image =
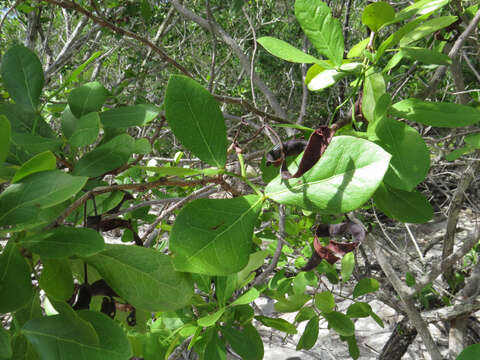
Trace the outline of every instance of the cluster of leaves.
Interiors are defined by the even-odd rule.
[[[424,0],[395,13],[392,7],[382,2],[369,5],[363,13],[363,22],[373,31],[415,17],[384,40],[376,50],[364,40],[349,51],[349,58],[345,60],[341,25],[321,0],[296,0],[295,15],[314,47],[326,60],[316,58],[274,38],[261,38],[258,42],[271,53],[287,61],[312,64],[305,80],[310,90],[319,91],[348,76],[355,76],[352,93],[362,88],[362,113],[368,125],[362,132],[355,122],[338,129],[308,168],[298,172],[305,154],[300,154],[289,164],[288,171],[296,175],[287,179],[279,173],[261,190],[245,176],[226,172],[228,147],[226,122],[214,97],[197,82],[182,75],[172,75],[166,88],[163,109],[150,105],[119,106],[103,110],[110,93],[98,82],[86,83],[69,91],[61,117],[61,135],[41,115],[47,101],[40,101],[44,84],[42,66],[34,53],[21,45],[10,48],[2,58],[1,75],[11,101],[0,104],[0,176],[7,186],[0,195],[0,225],[9,238],[0,256],[0,312],[13,314],[9,330],[0,328],[0,358],[60,359],[77,353],[79,358],[129,359],[133,355],[149,359],[166,357],[185,339],[191,337],[190,344],[202,359],[225,359],[227,343],[243,359],[262,359],[263,342],[252,320],[289,334],[296,334],[298,322],[308,321],[296,349],[311,349],[316,343],[321,318],[347,342],[352,358],[359,356],[352,319],[370,316],[382,327],[382,321],[360,297],[379,288],[376,279],[362,278],[355,286],[352,303],[344,313],[335,310],[335,300],[331,291],[308,293],[308,287],[317,287],[318,277],[303,271],[292,277],[283,268],[266,284],[254,284],[257,269],[261,267],[270,251],[263,250],[254,230],[264,218],[262,210],[280,204],[316,214],[335,215],[356,210],[372,199],[374,205],[389,217],[404,222],[422,223],[432,218],[432,208],[416,186],[427,176],[431,154],[418,130],[399,119],[440,127],[458,127],[478,123],[480,112],[474,108],[451,103],[437,103],[408,99],[394,103],[386,90],[385,69],[392,69],[403,57],[423,61],[436,57],[429,50],[407,46],[457,20],[452,16],[428,19],[447,2],[438,1],[434,7]],[[127,197],[121,190],[141,191],[161,186],[218,183],[219,176],[235,176],[252,187],[252,194],[224,199],[197,199],[180,209],[169,232],[168,255],[159,249],[136,246],[106,244],[96,222],[89,229],[87,217],[104,215],[119,205],[126,206],[137,200],[134,196]],[[133,139],[128,129],[154,123],[163,110],[169,128],[182,146],[211,167],[204,169],[138,166],[133,157],[152,153],[149,138]],[[327,257],[315,264],[316,274],[325,275],[333,285],[350,280],[355,263],[352,251],[343,251],[340,273]],[[255,315],[251,304],[261,293],[274,299],[277,312],[299,312],[293,324],[278,318]],[[141,184],[122,184],[126,171],[139,170]],[[397,51],[385,67],[379,68],[387,49]],[[114,313],[122,307],[128,309],[127,325]],[[313,248],[331,250],[336,243],[319,245],[318,232]],[[147,211],[133,216],[145,223],[151,222]],[[115,177],[118,186],[111,186],[103,179],[107,175]],[[40,306],[40,290],[46,295],[43,312]],[[69,77],[59,93],[72,82]],[[305,253],[313,252],[308,242]],[[348,224],[351,234],[358,231]],[[86,302],[81,289],[88,293]]]

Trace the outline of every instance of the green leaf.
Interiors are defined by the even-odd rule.
[[[127,163],[132,153],[134,145],[134,139],[130,136],[126,134],[122,134],[117,136],[108,142],[95,148],[95,149],[82,157],[75,166],[72,174],[79,176],[95,177],[103,174],[111,170],[118,168]]]
[[[416,41],[426,38],[428,35],[448,26],[457,20],[457,16],[443,16],[428,21],[416,27],[406,34],[402,38],[399,43],[400,47],[404,47],[409,44]]]
[[[134,307],[150,311],[173,311],[181,308],[188,304],[193,294],[193,283],[189,276],[175,271],[168,256],[162,254],[154,249],[135,246],[113,245],[107,245],[106,250],[85,259],[89,264],[93,265],[113,290],[121,297],[130,303]]]
[[[329,325],[329,327],[334,329],[337,333],[343,336],[350,336],[354,335],[354,325],[350,318],[343,314],[342,313],[333,311],[333,312],[326,313],[322,314],[327,321]]]
[[[212,314],[210,314],[198,319],[197,322],[198,325],[204,327],[209,327],[214,325],[220,318],[224,313],[226,309],[227,308],[222,308]]]
[[[68,260],[64,259],[42,259],[43,269],[39,279],[39,285],[47,294],[47,296],[57,300],[67,300],[72,296],[74,289],[73,277]]]
[[[185,76],[177,75],[172,75],[168,82],[164,101],[167,121],[175,136],[185,147],[201,159],[213,166],[221,168],[225,167],[227,147],[226,128],[224,119],[218,104],[213,96],[199,84],[190,78]]]
[[[455,360],[476,360],[480,358],[480,344],[473,344],[464,349],[458,356]]]
[[[150,105],[137,105],[133,106],[128,106],[116,108],[100,113],[100,119],[103,125],[114,128],[125,128],[133,126],[144,126],[153,120],[160,112],[160,108]]]
[[[0,165],[1,167],[6,158],[9,152],[10,147],[11,133],[11,128],[10,123],[7,117],[3,115],[0,115]]]
[[[226,353],[225,344],[222,338],[219,337],[216,329],[211,328],[209,332],[204,354],[202,360],[226,360]]]
[[[142,0],[141,7],[141,13],[143,18],[147,23],[151,19],[153,14],[152,9],[148,1],[149,0]]]
[[[93,255],[105,249],[104,241],[101,235],[93,229],[87,228],[61,227],[57,227],[50,230],[45,231],[23,239],[19,243],[24,247],[46,259],[56,259],[75,255],[82,256],[88,256]]]
[[[64,172],[57,170],[52,170],[33,174],[21,180],[18,183],[10,185],[7,189],[0,194],[0,225],[8,225],[17,224],[28,221],[37,216],[38,211],[61,203],[70,198],[82,189],[88,178],[72,176]]]
[[[347,282],[350,278],[353,272],[355,265],[355,259],[354,252],[350,252],[346,254],[342,257],[341,264],[341,270],[342,282]]]
[[[259,251],[249,254],[249,260],[247,264],[243,269],[238,272],[237,277],[237,287],[242,287],[246,285],[245,282],[248,278],[252,271],[256,270],[263,265],[265,259],[269,254],[270,253],[266,250]]]
[[[252,287],[246,292],[240,296],[234,301],[230,304],[233,305],[243,305],[248,304],[255,300],[260,294],[260,293],[256,288]]]
[[[480,110],[469,106],[458,104],[442,102],[425,102],[414,98],[410,98],[396,103],[392,106],[393,114],[399,117],[404,117],[411,121],[414,121],[426,125],[437,127],[452,128],[468,126],[478,123],[480,120]]]
[[[335,306],[335,301],[332,293],[328,291],[327,291],[315,294],[315,305],[318,309],[324,313],[332,312]]]
[[[359,358],[360,357],[360,353],[355,336],[354,335],[343,338],[347,341],[350,356],[355,360]]]
[[[381,73],[377,72],[368,72],[366,75],[365,81],[363,89],[362,104],[362,110],[363,114],[370,124],[371,123],[375,122],[375,110],[379,101],[386,92],[386,87],[384,78]]]
[[[322,61],[294,47],[288,43],[282,40],[272,37],[261,37],[256,41],[265,48],[268,52],[277,57],[284,60],[295,63],[316,63],[328,68],[332,68],[326,61]]]
[[[349,75],[349,72],[358,71],[362,67],[361,63],[346,63],[340,66],[339,70],[333,69],[327,69],[319,65],[315,64],[308,69],[305,81],[309,90],[313,91],[317,91],[322,90],[328,87],[333,85],[340,80]]]
[[[137,165],[133,167],[155,173],[156,175],[163,176],[173,176],[182,177],[195,175],[199,175],[203,173],[203,169],[197,169],[178,167],[166,167],[140,166]]]
[[[335,66],[339,67],[342,63],[344,48],[344,42],[341,24],[339,20],[332,17],[331,11],[327,5],[321,0],[297,0],[295,3],[295,15],[303,30],[318,52],[325,56],[332,61]]]
[[[100,111],[108,95],[108,91],[98,82],[89,82],[71,91],[68,97],[68,104],[73,115],[79,118],[91,112]]]
[[[13,241],[9,241],[0,255],[0,290],[2,294],[0,298],[0,313],[4,314],[19,309],[28,303],[31,299],[33,295],[33,292],[30,273],[30,268],[25,259],[15,245]]]
[[[231,346],[234,351],[244,360],[259,360],[263,359],[264,351],[263,346],[263,342],[257,330],[250,324],[246,324],[242,330],[238,330],[232,327],[221,327],[221,331],[226,340]]]
[[[21,133],[33,135],[38,135],[51,138],[55,136],[51,128],[40,115],[32,110],[26,109],[17,104],[0,103],[0,114],[6,116],[10,123],[12,133]]]
[[[269,327],[285,332],[289,334],[296,334],[297,330],[295,326],[289,322],[283,319],[279,318],[272,318],[264,316],[255,316],[255,319],[259,321],[266,326]]]
[[[81,147],[89,145],[95,142],[98,136],[100,128],[100,119],[98,113],[94,112],[91,112],[75,120],[72,133],[69,139],[70,144],[76,147]]]
[[[152,148],[148,139],[144,138],[139,138],[141,139],[137,139],[134,144],[132,150],[133,153],[142,154],[149,154],[152,150]]]
[[[215,287],[216,297],[218,302],[221,307],[225,306],[228,300],[234,292],[237,286],[237,274],[231,274],[226,276],[217,276],[215,279]]]
[[[365,8],[362,14],[362,23],[370,28],[371,31],[376,32],[385,24],[391,22],[395,17],[395,11],[393,7],[387,3],[382,1],[378,2],[372,3]]]
[[[353,297],[356,298],[365,294],[377,291],[379,287],[379,284],[377,280],[372,278],[362,278],[356,285],[353,292]]]
[[[89,64],[99,57],[102,53],[101,51],[97,51],[92,54],[85,62],[80,65],[73,71],[71,73],[62,85],[62,88],[66,87],[69,84],[75,81],[78,81],[78,77],[84,70]]]
[[[49,151],[54,152],[59,150],[63,144],[63,140],[42,137],[37,135],[33,135],[24,133],[17,133],[13,132],[12,135],[12,144],[25,151],[29,154],[28,159],[32,156],[42,152]]]
[[[0,326],[0,359],[10,359],[13,355],[13,353],[10,341],[10,335],[8,331],[3,328],[3,326]]]
[[[411,191],[423,180],[428,172],[430,165],[430,153],[422,137],[417,130],[402,122],[397,121],[385,116],[383,119],[374,123],[369,125],[368,130],[369,135],[373,133],[378,140],[376,142],[392,155],[389,167],[384,179],[385,183],[395,188],[406,191]]]
[[[479,149],[480,147],[480,133],[474,133],[476,134],[471,134],[466,136],[464,140],[466,144],[477,149]]]
[[[373,197],[376,206],[386,215],[401,222],[412,223],[424,223],[433,218],[433,210],[430,204],[424,195],[416,190],[411,192],[409,192],[393,188],[385,184],[381,184],[375,193]]]
[[[295,322],[299,323],[310,319],[316,316],[316,314],[315,310],[311,307],[303,307],[297,314],[295,318]]]
[[[366,48],[371,38],[367,37],[353,46],[352,47],[349,51],[347,55],[348,60],[349,59],[353,58],[357,58],[361,56]]]
[[[370,305],[368,303],[362,302],[355,302],[348,307],[346,315],[351,318],[359,318],[368,317],[372,313],[372,309]]]
[[[404,56],[411,59],[416,60],[425,64],[451,65],[452,61],[448,56],[435,50],[417,47],[402,47],[399,52]]]
[[[298,294],[292,294],[285,298],[280,299],[275,303],[274,307],[277,312],[287,313],[288,312],[295,312],[299,310],[307,301],[311,300],[311,296],[303,293]]]
[[[62,315],[49,316],[31,320],[26,323],[22,330],[29,341],[34,347],[42,360],[59,360],[67,358],[71,358],[74,353],[77,359],[101,360],[105,359],[114,360],[128,360],[132,355],[131,347],[126,335],[122,328],[113,320],[104,314],[96,311],[81,310],[77,313],[82,319],[91,323],[99,337],[99,343],[92,343],[91,337],[86,334],[83,326],[80,326],[69,317]]]
[[[296,347],[296,351],[303,349],[308,350],[312,348],[315,344],[318,338],[319,330],[319,320],[318,315],[310,319],[306,326],[304,331]]]
[[[397,13],[394,22],[399,22],[404,20],[412,16],[417,14],[422,15],[430,14],[449,3],[449,0],[434,0],[436,1],[428,0],[420,0],[409,6],[403,9]]]
[[[0,71],[6,88],[14,101],[19,105],[29,111],[35,112],[39,104],[39,99],[44,83],[44,79],[42,66],[37,56],[29,49],[21,45],[17,45],[9,48],[2,58],[1,67]]]
[[[374,143],[361,139],[348,136],[338,136],[333,138],[325,152],[315,166],[304,174],[301,178],[296,178],[285,181],[279,176],[269,183],[265,190],[265,194],[271,199],[282,204],[293,205],[309,210],[325,213],[342,213],[354,210],[363,204],[373,195],[387,170],[390,159],[390,155]],[[302,153],[288,169],[294,173],[301,158]]]
[[[173,261],[175,268],[179,271],[192,272],[213,275],[226,275],[237,272],[247,265],[252,242],[253,229],[258,217],[261,206],[263,200],[259,196],[249,195],[230,199],[200,199],[193,201],[183,208],[178,215],[173,226],[170,237],[170,250],[174,255]]]
[[[20,167],[16,172],[12,180],[12,184],[18,182],[22,179],[32,174],[39,172],[51,170],[56,170],[56,159],[54,155],[50,151],[46,151],[36,155],[29,160]]]

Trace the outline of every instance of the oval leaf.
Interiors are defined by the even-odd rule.
[[[401,47],[403,47],[413,42],[426,38],[428,35],[448,26],[457,20],[457,16],[443,16],[428,21],[416,27],[406,34],[402,38],[399,43]]]
[[[41,63],[35,53],[22,45],[17,45],[10,48],[3,56],[1,64],[1,74],[6,87],[14,102],[29,111],[35,112],[38,106],[41,93],[44,83],[44,77]]]
[[[417,191],[409,192],[393,188],[385,184],[381,184],[375,193],[373,197],[376,206],[386,215],[401,222],[412,223],[424,223],[432,219],[433,215],[433,210],[430,204],[424,195]]]
[[[362,278],[356,285],[353,292],[353,297],[355,298],[363,295],[369,293],[377,291],[379,287],[379,284],[377,280],[372,278]]]
[[[342,282],[345,282],[349,280],[353,272],[355,265],[355,259],[354,252],[349,252],[343,256],[341,263],[341,270]]]
[[[231,305],[243,305],[248,304],[255,300],[259,296],[260,292],[257,289],[252,287],[252,288],[248,290],[248,291],[237,298]]]
[[[11,340],[9,332],[2,327],[4,326],[0,327],[0,358],[3,359],[9,359],[11,358],[13,354],[11,344]]]
[[[287,297],[282,299],[275,303],[274,307],[277,312],[282,312],[282,313],[298,311],[307,301],[311,300],[311,296],[303,293],[293,294]]]
[[[369,4],[364,10],[362,14],[362,23],[370,28],[371,31],[376,32],[385,24],[393,20],[395,16],[395,11],[392,6],[385,2],[374,2],[376,3]]]
[[[363,88],[362,105],[362,110],[363,114],[370,124],[376,121],[375,112],[380,99],[386,92],[386,87],[384,78],[381,73],[375,72],[368,72],[366,76],[365,81]]]
[[[149,311],[173,311],[183,307],[188,304],[193,294],[193,283],[187,275],[175,271],[168,256],[164,255],[153,249],[135,246],[113,245],[108,245],[106,250],[85,259],[90,264],[94,266],[109,285],[118,295],[135,307]]]
[[[473,344],[464,349],[458,356],[456,360],[475,360],[480,358],[480,344]]]
[[[79,176],[84,176],[93,177],[101,175],[111,170],[118,168],[127,163],[133,151],[134,143],[134,139],[130,136],[126,134],[121,134],[104,144],[99,146],[92,151],[88,153],[80,159],[74,168],[73,174]]]
[[[105,89],[103,85],[98,82],[89,82],[71,91],[68,97],[68,104],[73,115],[79,118],[91,112],[99,111],[102,107],[108,95],[108,91]]]
[[[351,318],[359,318],[368,317],[372,313],[372,309],[370,305],[367,303],[361,302],[357,302],[352,304],[348,307],[346,315]]]
[[[390,155],[374,143],[361,139],[348,136],[338,136],[333,138],[330,144],[316,165],[300,178],[284,181],[278,176],[266,186],[265,193],[269,198],[282,204],[295,205],[305,209],[325,213],[342,213],[354,210],[365,203],[373,194],[379,185],[388,167]],[[296,172],[296,165],[301,159],[302,153],[289,168],[290,172]]]
[[[73,256],[73,255],[84,256],[89,256],[104,250],[104,241],[102,236],[95,230],[88,228],[56,227],[56,228],[43,232],[34,235],[21,240],[20,244],[34,253],[38,254],[43,258],[52,259]]]
[[[100,119],[103,125],[114,128],[124,128],[134,126],[142,126],[147,124],[155,118],[160,112],[159,108],[149,105],[137,105],[131,106],[120,107],[103,112],[100,113]]]
[[[430,166],[430,153],[422,137],[417,130],[404,123],[385,117],[368,128],[369,135],[374,133],[378,139],[377,143],[392,155],[389,168],[385,176],[384,181],[391,186],[406,191],[410,191],[416,187],[425,178]]]
[[[85,333],[83,324],[74,321],[73,317],[62,315],[55,315],[31,320],[26,323],[22,329],[22,331],[33,346],[42,360],[59,360],[73,357],[72,354],[82,354],[81,359],[100,360],[108,359],[111,360],[128,360],[132,355],[131,347],[125,332],[116,322],[102,313],[94,311],[80,310],[77,314],[92,325],[98,335],[99,340],[98,343],[92,343],[92,338]]]
[[[330,328],[332,328],[339,334],[343,336],[350,336],[354,335],[354,325],[350,318],[343,314],[338,312],[330,312],[323,315],[328,323]]]
[[[9,241],[0,256],[0,288],[2,295],[0,298],[0,313],[4,314],[19,309],[28,303],[31,299],[33,295],[32,283],[31,282],[30,268],[25,259],[12,241]]]
[[[81,147],[92,144],[97,138],[99,133],[100,125],[100,120],[99,116],[97,112],[91,112],[74,121],[74,126],[73,131],[69,140],[70,144],[76,147]]]
[[[169,78],[165,96],[165,108],[167,121],[174,134],[186,148],[196,155],[202,160],[210,164],[221,168],[225,166],[227,148],[226,127],[224,119],[218,104],[212,95],[198,83],[188,77],[179,75],[174,75]]]
[[[56,170],[56,159],[51,151],[46,151],[36,155],[25,163],[16,171],[15,175],[12,180],[12,183],[15,183],[28,176],[35,173],[45,171],[52,170]]]
[[[297,0],[295,3],[295,15],[303,30],[318,52],[325,56],[332,61],[335,66],[340,66],[342,63],[344,48],[344,40],[342,32],[342,27],[339,20],[332,17],[331,11],[327,5],[321,0]]]
[[[437,127],[454,128],[467,126],[475,124],[480,121],[480,110],[469,106],[451,103],[433,102],[425,102],[414,98],[410,98],[396,103],[392,106],[393,114],[399,117],[407,118],[408,120],[417,122],[426,125]]]
[[[220,318],[223,314],[225,312],[226,308],[222,308],[220,309],[214,313],[203,317],[198,319],[197,322],[198,325],[204,327],[208,327],[214,325]]]
[[[23,179],[18,183],[10,185],[0,196],[0,225],[18,224],[36,218],[39,210],[59,204],[70,198],[82,189],[88,178],[72,176],[61,171],[55,170],[51,171],[45,171],[33,174]]]
[[[69,263],[67,259],[57,259],[47,260],[42,260],[43,266],[42,272],[39,279],[39,286],[47,293],[48,297],[57,300],[68,300],[72,295],[74,290],[74,286],[72,272]]]
[[[262,202],[262,198],[252,195],[228,199],[199,199],[190,203],[181,210],[176,219],[171,232],[170,241],[170,250],[174,255],[173,262],[176,269],[180,271],[199,273],[213,275],[226,275],[237,272],[245,267],[248,263],[254,226],[258,217]]]
[[[303,349],[309,350],[314,346],[318,338],[319,330],[319,320],[318,316],[313,317],[315,318],[310,319],[306,326],[304,331],[296,347],[296,351]]]
[[[264,353],[263,342],[257,330],[250,324],[245,324],[243,330],[238,330],[232,327],[222,327],[221,331],[227,341],[235,352],[244,360],[262,360]]]
[[[320,60],[296,48],[284,41],[273,37],[261,37],[256,41],[263,46],[268,52],[277,57],[284,60],[295,63],[313,63],[320,62]],[[323,61],[322,63],[329,64]]]
[[[423,48],[415,47],[404,47],[400,49],[400,53],[404,56],[414,60],[416,60],[425,64],[451,65],[452,61],[448,56],[435,50]]]
[[[295,326],[289,322],[283,319],[279,318],[272,318],[264,316],[255,316],[255,319],[259,321],[266,326],[269,327],[285,332],[289,334],[296,334],[297,330]]]
[[[315,296],[315,304],[318,309],[324,313],[327,313],[333,311],[335,305],[335,301],[332,293],[328,291],[324,291],[326,292],[317,293]]]

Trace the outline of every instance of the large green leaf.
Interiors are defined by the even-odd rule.
[[[169,257],[153,249],[135,246],[107,245],[106,250],[85,259],[90,264],[94,266],[105,280],[118,295],[126,300],[134,307],[150,311],[172,311],[183,307],[188,304],[193,294],[193,283],[188,275],[175,271]]]
[[[456,359],[457,360],[476,360],[480,358],[480,344],[474,344],[467,347],[460,353]]]
[[[91,112],[95,112],[100,110],[104,103],[108,95],[108,91],[98,82],[89,82],[71,91],[68,97],[68,104],[72,113],[78,118]]]
[[[64,315],[57,315],[39,318],[28,321],[24,326],[22,330],[28,340],[34,347],[42,360],[60,360],[68,358],[82,360],[127,360],[132,356],[132,352],[130,344],[124,331],[116,322],[101,312],[82,310],[77,313],[82,319],[91,323],[98,335],[99,343],[92,342],[91,336],[85,332],[85,328],[74,321],[74,317],[68,317]]]
[[[37,56],[29,49],[21,45],[17,45],[10,48],[3,56],[1,64],[1,74],[6,87],[10,95],[15,102],[27,110],[34,112],[37,108],[39,103],[39,98],[43,87],[44,81],[42,66]]]
[[[10,341],[10,335],[8,331],[3,328],[3,326],[0,326],[0,359],[11,359],[13,353]]]
[[[45,137],[53,137],[54,133],[51,128],[39,114],[23,108],[17,104],[5,103],[0,105],[0,115],[5,115],[10,122],[12,133],[22,133],[34,135],[39,135]]]
[[[155,118],[160,113],[160,109],[154,106],[148,105],[136,105],[134,106],[119,107],[100,113],[100,119],[103,125],[115,128],[124,128],[132,126],[142,126],[147,124]]]
[[[263,359],[264,350],[263,349],[263,343],[258,332],[251,324],[247,324],[242,330],[238,330],[232,327],[222,327],[221,331],[227,341],[235,352],[244,360],[259,360]]]
[[[34,155],[47,151],[55,152],[60,149],[64,142],[62,140],[43,137],[41,136],[24,133],[17,133],[13,132],[12,135],[12,145],[14,145],[18,148],[25,151],[27,157],[26,161]]]
[[[342,63],[344,48],[344,41],[342,31],[342,27],[339,20],[333,17],[329,8],[322,0],[297,0],[295,3],[295,15],[303,30],[318,52],[325,56],[332,61],[335,66],[339,67]]]
[[[355,286],[353,293],[353,297],[355,298],[366,294],[369,293],[377,291],[379,288],[379,283],[376,279],[372,278],[362,278]]]
[[[121,134],[104,144],[99,146],[92,151],[83,156],[74,167],[73,175],[95,177],[126,164],[132,153],[135,141],[132,137],[126,134]]]
[[[376,142],[392,155],[389,168],[385,176],[384,181],[391,186],[406,191],[410,191],[425,178],[430,166],[430,155],[427,147],[422,137],[417,130],[404,123],[385,117],[374,124],[369,126],[368,133],[373,134],[380,140]]]
[[[428,35],[448,26],[457,20],[457,16],[443,16],[428,21],[416,27],[411,31],[404,36],[402,38],[399,43],[401,47],[403,47],[413,42],[426,38]]]
[[[281,298],[275,303],[274,307],[277,312],[285,313],[288,312],[295,312],[299,310],[307,301],[311,300],[311,296],[307,294],[303,293],[293,294],[287,297]]]
[[[6,225],[17,224],[28,221],[32,218],[35,218],[40,210],[46,208],[59,204],[70,198],[82,189],[88,178],[72,176],[64,172],[57,170],[51,171],[45,171],[33,174],[23,179],[18,183],[10,185],[0,196],[0,225]]]
[[[315,294],[315,305],[318,309],[324,313],[332,312],[335,306],[335,300],[333,294],[329,291],[325,291],[320,293]]]
[[[246,266],[248,262],[254,226],[257,220],[261,208],[262,198],[253,195],[228,199],[199,199],[190,203],[179,212],[172,229],[170,239],[170,249],[174,255],[173,262],[177,270],[182,271],[214,275],[225,275],[237,272]]]
[[[312,65],[308,70],[305,78],[305,82],[309,90],[313,91],[317,91],[322,90],[337,83],[340,80],[349,75],[349,73],[355,72],[359,70],[363,65],[359,63],[353,62],[351,63],[346,63],[341,65],[338,70],[330,68],[325,68],[317,64]]]
[[[314,63],[320,64],[326,68],[331,68],[327,61],[322,61],[294,47],[288,43],[282,40],[272,37],[268,37],[257,38],[257,42],[263,46],[268,52],[277,57],[284,60],[295,63],[307,63],[305,64]]]
[[[454,128],[467,126],[475,124],[480,121],[480,111],[474,107],[458,104],[442,102],[426,102],[414,98],[410,98],[396,103],[392,106],[392,113],[399,117],[404,117],[411,121],[413,121],[427,125],[437,127]]]
[[[402,21],[416,14],[421,15],[431,14],[438,9],[444,6],[450,2],[450,0],[434,0],[436,1],[428,0],[419,0],[403,9],[399,12],[396,15],[394,23]]]
[[[393,7],[389,4],[382,1],[369,4],[364,10],[362,14],[362,23],[370,28],[371,31],[376,32],[385,24],[393,20],[395,16],[395,11]]]
[[[10,148],[11,132],[11,128],[10,123],[7,117],[3,115],[0,115],[0,165],[1,167],[6,158],[8,154]]]
[[[70,144],[76,147],[82,147],[94,143],[98,136],[100,128],[100,118],[97,112],[91,112],[75,120],[74,124],[73,131],[69,139]]]
[[[165,96],[165,108],[167,121],[174,134],[186,148],[192,152],[202,160],[213,166],[221,168],[225,165],[227,148],[226,127],[224,119],[218,104],[212,95],[198,83],[188,77],[179,75],[174,75],[169,78]]]
[[[29,175],[39,172],[51,170],[56,170],[56,159],[54,155],[50,151],[46,151],[36,155],[26,162],[16,171],[15,175],[12,180],[12,184],[13,183],[17,182]]]
[[[417,47],[402,47],[399,52],[404,56],[414,60],[416,60],[425,64],[451,65],[452,61],[448,56],[436,50]]]
[[[74,286],[72,272],[68,260],[63,258],[63,259],[42,259],[43,267],[39,280],[39,286],[45,291],[49,298],[60,300],[67,300],[73,296]]]
[[[2,314],[17,310],[27,304],[31,299],[33,295],[33,292],[30,273],[30,268],[25,259],[16,246],[13,241],[9,241],[0,256],[0,291],[2,295],[0,298],[0,312]]]
[[[218,332],[216,328],[211,328],[207,330],[205,335],[206,339],[206,344],[204,353],[200,360],[226,360],[226,350],[225,346],[224,339],[219,337]]]
[[[265,193],[269,198],[282,204],[295,205],[308,210],[317,211],[321,213],[342,213],[354,210],[365,203],[375,192],[388,168],[390,155],[377,145],[365,140],[348,136],[338,136],[333,138],[327,149],[315,166],[304,174],[301,178],[295,178],[283,181],[279,175],[266,186]],[[301,153],[296,161],[289,167],[290,173],[295,172],[302,155]]]
[[[433,216],[433,209],[423,194],[417,191],[409,192],[393,188],[385,184],[381,184],[373,196],[374,202],[383,213],[388,216],[399,221],[409,223],[424,223],[430,220]]]
[[[83,256],[90,256],[104,250],[104,241],[101,235],[95,230],[88,228],[60,227],[59,227],[27,237],[21,240],[20,244],[32,252],[40,255],[44,258],[51,259],[67,257],[74,255]]]
[[[255,316],[255,319],[259,321],[266,326],[269,327],[285,332],[289,334],[296,334],[297,330],[295,326],[289,322],[283,319],[279,318],[274,318],[263,316]]]

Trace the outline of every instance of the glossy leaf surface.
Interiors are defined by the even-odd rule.
[[[174,311],[188,304],[193,294],[193,283],[188,275],[175,271],[169,257],[153,249],[135,246],[107,245],[106,250],[85,259],[90,264],[94,266],[113,290],[121,297],[135,307],[150,311]]]
[[[353,322],[347,316],[342,313],[333,311],[322,315],[327,321],[330,327],[336,331],[339,334],[343,336],[349,336],[354,335],[354,331],[355,331]]]
[[[250,195],[229,199],[199,199],[190,203],[180,211],[173,226],[170,238],[170,249],[174,255],[173,262],[178,271],[192,272],[213,275],[226,275],[237,272],[246,266],[248,262],[254,226],[261,208],[262,199],[257,196]]]
[[[75,119],[74,124],[73,131],[69,139],[70,144],[76,147],[82,147],[94,143],[98,136],[100,128],[100,123],[99,116],[97,112],[92,112],[82,116],[78,119]]]
[[[390,155],[377,145],[362,139],[345,136],[338,136],[333,138],[327,149],[315,166],[298,179],[282,180],[279,176],[269,183],[265,191],[267,197],[282,204],[295,205],[305,209],[325,213],[342,213],[356,209],[368,200],[374,193],[381,181],[388,167]],[[296,172],[296,163],[289,167],[290,172]],[[296,159],[297,164],[302,155]]]
[[[369,4],[364,10],[362,14],[362,23],[370,28],[371,31],[376,32],[385,24],[393,20],[395,16],[395,11],[393,7],[389,4],[382,1]]]
[[[35,173],[45,171],[52,170],[56,170],[56,159],[52,152],[46,151],[36,155],[29,160],[25,163],[16,171],[15,175],[12,180],[12,183],[15,183],[28,176]]]
[[[279,58],[290,62],[297,63],[320,63],[323,65],[328,65],[328,63],[320,60],[294,47],[288,43],[282,40],[272,37],[261,37],[256,41],[260,44],[270,53],[275,56]]]
[[[68,104],[73,115],[79,118],[89,113],[98,111],[102,108],[103,104],[107,98],[108,92],[103,85],[98,82],[89,82],[71,91],[68,97]]]
[[[401,47],[403,47],[413,42],[423,39],[428,35],[436,31],[448,26],[457,20],[457,16],[443,16],[427,21],[416,27],[411,31],[404,36],[402,38],[399,43]]]
[[[124,128],[132,126],[142,126],[147,124],[151,121],[158,115],[160,111],[157,107],[148,105],[137,105],[133,106],[119,107],[100,113],[100,119],[103,125],[114,128]]]

